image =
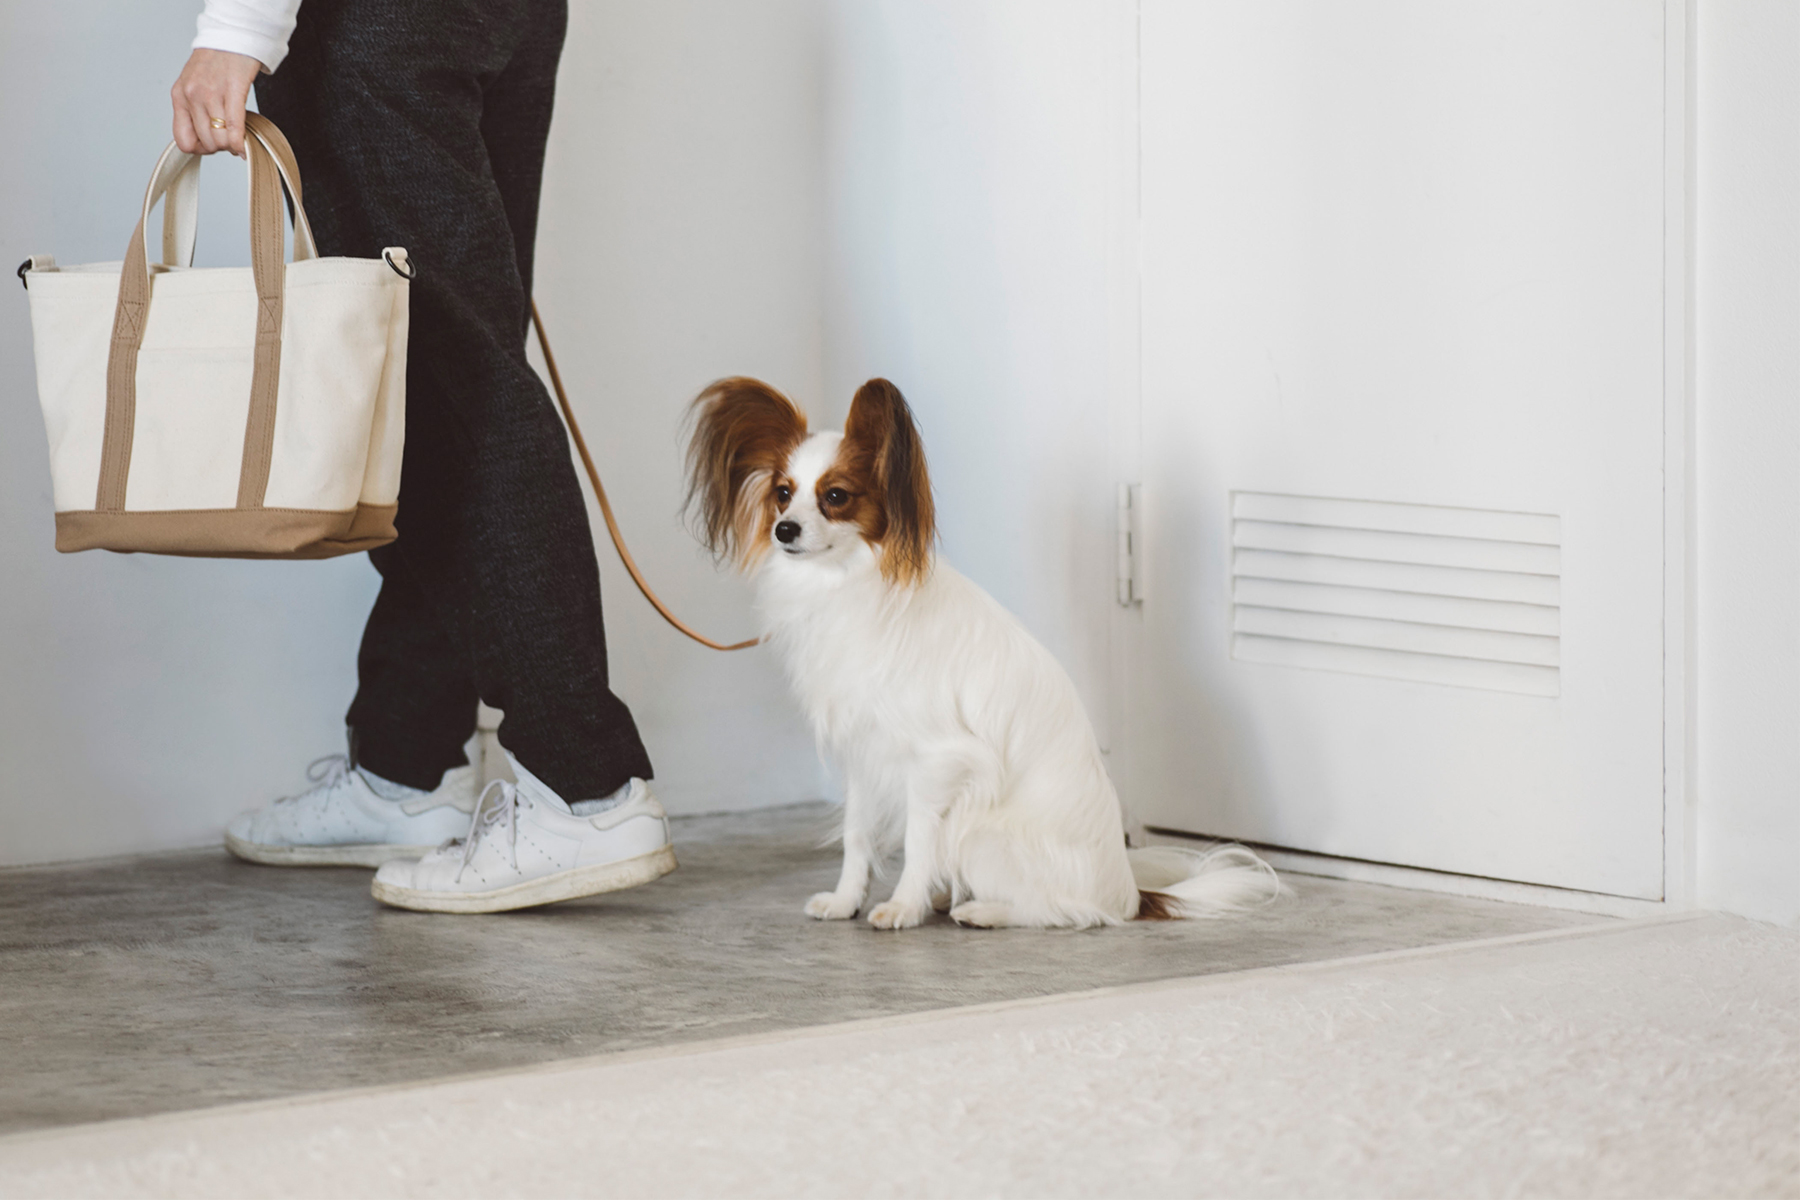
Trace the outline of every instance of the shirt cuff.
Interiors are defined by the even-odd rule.
[[[199,34],[191,45],[191,49],[209,49],[230,52],[248,56],[258,60],[266,71],[272,73],[286,54],[286,46],[271,39],[241,30],[210,30]]]
[[[196,23],[198,35],[192,43],[192,49],[211,49],[241,54],[257,59],[269,73],[274,72],[288,53],[287,41],[294,27],[299,0],[271,3],[267,0],[208,0]]]

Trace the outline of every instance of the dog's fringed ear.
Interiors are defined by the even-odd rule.
[[[845,430],[846,441],[852,444],[858,457],[866,456],[872,464],[873,479],[885,511],[885,528],[879,540],[882,547],[881,571],[890,584],[911,585],[921,582],[929,570],[932,547],[936,537],[934,504],[921,438],[912,413],[897,386],[878,377],[865,383],[854,396]]]
[[[731,377],[714,382],[698,395],[690,407],[695,429],[687,453],[689,484],[685,508],[695,516],[698,534],[715,556],[731,556],[741,567],[748,568],[768,549],[771,476],[783,467],[789,454],[807,435],[806,419],[795,404],[775,388],[749,377]]]

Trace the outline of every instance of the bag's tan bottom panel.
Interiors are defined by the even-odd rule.
[[[110,512],[72,511],[56,513],[56,549],[65,553],[94,549],[208,557],[316,559],[364,551],[395,540],[397,505],[359,505],[355,510],[335,511],[268,509],[171,510]]]

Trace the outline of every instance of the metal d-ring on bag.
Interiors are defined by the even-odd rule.
[[[218,557],[319,558],[360,551],[394,540],[401,467],[410,265],[401,247],[372,259],[318,257],[304,211],[300,176],[289,143],[271,121],[248,112],[245,144],[250,170],[251,268],[193,269],[199,159],[170,144],[156,166],[124,262],[58,268],[50,256],[34,257],[19,269],[30,295],[39,394],[49,440],[58,551],[101,549]],[[145,234],[151,209],[164,199],[161,264],[151,263]],[[283,262],[282,188],[293,203],[293,262]]]

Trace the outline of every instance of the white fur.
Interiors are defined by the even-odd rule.
[[[765,627],[823,747],[842,763],[846,780],[843,869],[837,888],[810,898],[806,912],[820,919],[851,918],[865,905],[871,869],[896,848],[904,849],[903,870],[891,898],[870,910],[869,922],[884,929],[918,925],[948,892],[951,917],[970,926],[1087,926],[1124,922],[1138,913],[1140,885],[1126,852],[1119,804],[1074,685],[1056,660],[986,593],[935,556],[925,581],[913,587],[891,587],[879,570],[878,553],[852,524],[826,521],[816,506],[813,484],[836,457],[840,434],[820,433],[800,444],[787,465],[796,494],[777,520],[798,522],[801,533],[787,546],[777,540],[756,575]],[[1223,858],[1192,857],[1184,870],[1164,852],[1144,861],[1152,885],[1173,898],[1179,915],[1206,915],[1245,907],[1280,888],[1268,867],[1245,849]]]

